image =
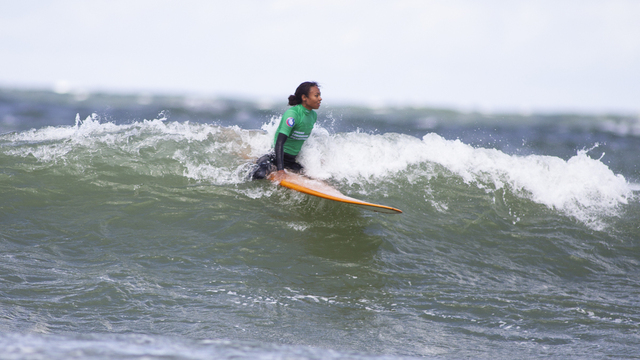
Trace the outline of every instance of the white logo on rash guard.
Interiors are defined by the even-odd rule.
[[[295,124],[295,119],[293,117],[289,117],[288,119],[287,117],[286,123],[289,127],[293,127]]]

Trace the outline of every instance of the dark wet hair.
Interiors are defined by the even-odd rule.
[[[302,103],[302,95],[308,96],[309,94],[310,88],[315,86],[319,88],[319,86],[317,82],[302,82],[297,88],[294,95],[290,95],[288,99],[289,105],[292,106],[297,105]]]

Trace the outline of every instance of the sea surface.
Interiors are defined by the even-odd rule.
[[[640,116],[595,114],[490,114],[426,108],[378,108],[335,106],[327,93],[314,130],[299,157],[309,176],[326,181],[348,196],[403,209],[402,215],[382,214],[297,193],[265,181],[247,181],[254,159],[269,151],[277,123],[287,104],[201,97],[72,93],[2,89],[0,93],[0,359],[519,359],[528,358],[583,359],[640,358]]]

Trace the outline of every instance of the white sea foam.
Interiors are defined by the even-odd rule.
[[[640,136],[640,116],[634,119],[629,118],[616,120],[608,119],[600,123],[599,126],[600,130],[603,131],[613,133],[619,136]]]
[[[620,205],[626,204],[633,196],[632,187],[622,175],[616,174],[598,159],[588,157],[589,150],[581,150],[568,160],[550,156],[535,155],[525,156],[509,155],[495,149],[475,148],[458,140],[447,140],[434,133],[428,134],[421,139],[406,135],[396,134],[375,135],[355,132],[343,134],[329,134],[325,129],[317,129],[300,155],[300,160],[306,168],[309,175],[322,179],[333,178],[350,183],[373,182],[406,170],[412,165],[424,163],[438,164],[462,178],[464,182],[484,188],[488,191],[507,188],[515,194],[572,216],[585,223],[599,227],[598,220],[603,216],[616,215]]]
[[[121,166],[132,163],[138,171],[144,172],[145,165],[165,159],[171,159],[180,163],[183,169],[179,174],[192,179],[210,181],[216,184],[232,184],[244,181],[244,177],[237,165],[238,161],[228,161],[229,158],[238,158],[242,155],[250,159],[256,150],[250,148],[249,143],[256,144],[257,148],[269,146],[261,132],[243,130],[236,126],[226,128],[209,124],[194,124],[187,122],[170,122],[160,114],[160,118],[125,124],[115,124],[111,122],[104,122],[95,114],[83,120],[77,118],[75,126],[46,127],[2,136],[0,141],[5,144],[11,144],[1,150],[7,155],[22,157],[33,157],[41,163],[76,163],[76,165],[86,165],[97,159],[114,162]],[[168,171],[166,166],[146,173],[157,174]],[[110,155],[115,159],[107,159]],[[145,149],[145,155],[140,154]]]

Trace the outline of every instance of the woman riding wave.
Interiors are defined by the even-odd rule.
[[[284,168],[298,173],[304,168],[295,160],[302,146],[309,136],[317,119],[317,115],[315,111],[319,108],[322,100],[319,85],[315,82],[303,82],[296,90],[294,95],[289,96],[288,100],[291,107],[283,115],[274,137],[274,151],[259,158],[256,163],[256,166],[252,174],[252,179],[264,179],[271,173],[276,171],[275,175],[276,179],[284,174]]]

